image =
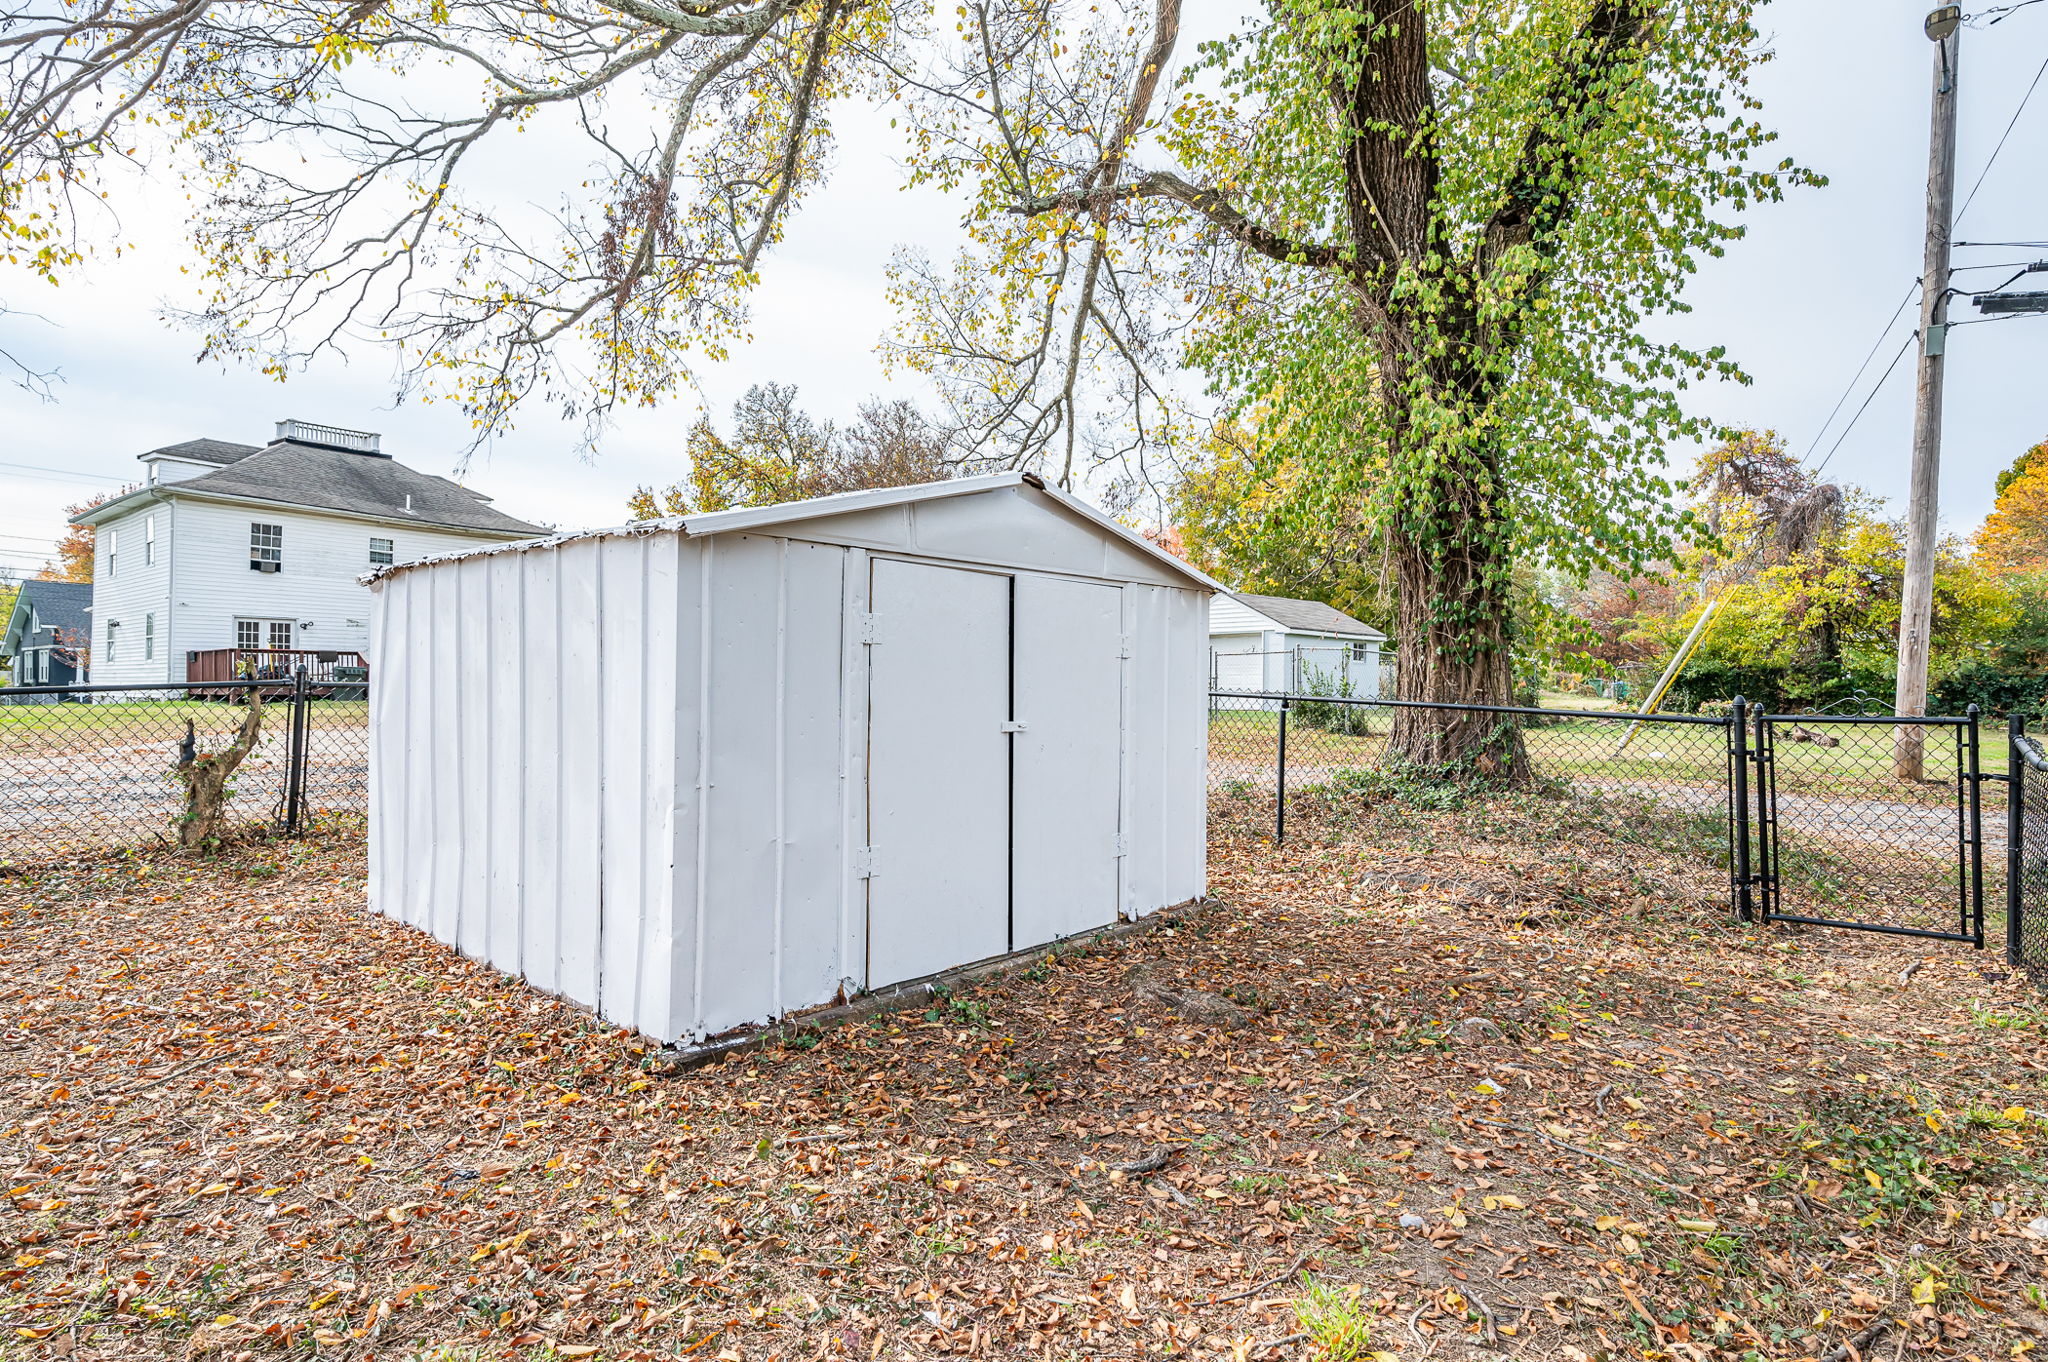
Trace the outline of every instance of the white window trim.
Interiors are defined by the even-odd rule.
[[[252,570],[262,570],[261,564],[267,563],[276,564],[276,570],[282,572],[282,549],[285,525],[281,522],[251,521],[250,525],[249,548],[249,562]]]

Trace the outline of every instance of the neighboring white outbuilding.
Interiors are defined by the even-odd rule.
[[[373,573],[370,903],[462,950],[663,1041],[688,1041],[1137,917],[1204,893],[1206,716],[1203,686],[1209,579],[1083,504],[1024,475],[1004,474],[661,521],[429,560]]]
[[[1383,633],[1322,602],[1226,591],[1211,598],[1209,613],[1210,686],[1218,691],[1338,694],[1377,699],[1380,693]]]

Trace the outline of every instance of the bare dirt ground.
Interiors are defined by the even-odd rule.
[[[1718,874],[1632,823],[1551,799],[1457,807],[1306,810],[1283,851],[1220,808],[1210,909],[1114,947],[1076,948],[1003,983],[689,1074],[665,1076],[635,1040],[364,911],[360,843],[249,844],[212,863],[146,855],[0,880],[0,1143],[10,1203],[0,1213],[0,1353],[105,1358],[1059,1358],[2016,1358],[2048,1339],[2048,999],[1986,956],[1867,937],[1730,926]],[[1202,992],[1199,1022],[1159,999],[1175,990]]]

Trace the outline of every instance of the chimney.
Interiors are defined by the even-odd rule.
[[[276,421],[273,443],[288,442],[315,447],[378,457],[388,457],[380,452],[380,437],[379,433],[354,430],[294,419]]]

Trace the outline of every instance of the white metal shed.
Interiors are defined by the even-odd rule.
[[[1004,474],[641,524],[424,560],[373,574],[370,904],[478,958],[662,1040],[692,1040],[1133,918],[1204,893],[1207,597],[1217,584],[1089,507],[1028,475]]]

